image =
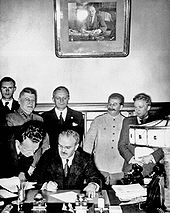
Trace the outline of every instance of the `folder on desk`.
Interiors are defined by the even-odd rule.
[[[10,192],[4,189],[0,189],[0,197],[3,198],[11,198],[19,196],[18,195]]]

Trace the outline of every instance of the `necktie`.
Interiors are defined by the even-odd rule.
[[[90,18],[90,24],[92,27],[93,23],[92,20],[93,22],[93,17],[91,15]]]
[[[140,124],[145,124],[145,120],[144,119],[140,119]]]
[[[9,106],[8,108],[9,102],[5,102],[5,109],[8,113],[10,111]]]
[[[64,121],[62,115],[62,111],[60,114],[60,124],[63,125]]]
[[[68,161],[70,160],[66,159],[66,162],[64,168],[64,176],[67,177],[69,172],[69,168]]]

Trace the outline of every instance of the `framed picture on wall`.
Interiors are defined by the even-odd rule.
[[[84,57],[123,57],[128,56],[129,52],[130,44],[130,24],[131,4],[130,0],[54,0],[54,18],[55,40],[55,50],[56,56],[62,58],[71,57],[75,58]]]

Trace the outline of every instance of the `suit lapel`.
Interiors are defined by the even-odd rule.
[[[71,111],[69,107],[67,107],[67,112],[65,122],[69,123],[68,122],[70,119],[71,121],[72,116],[73,118]]]
[[[53,108],[51,112],[51,116],[52,120],[53,120],[58,123],[59,120],[55,111],[55,108]]]

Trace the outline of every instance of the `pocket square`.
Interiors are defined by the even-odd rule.
[[[73,121],[72,126],[78,126],[78,124],[74,122]]]

